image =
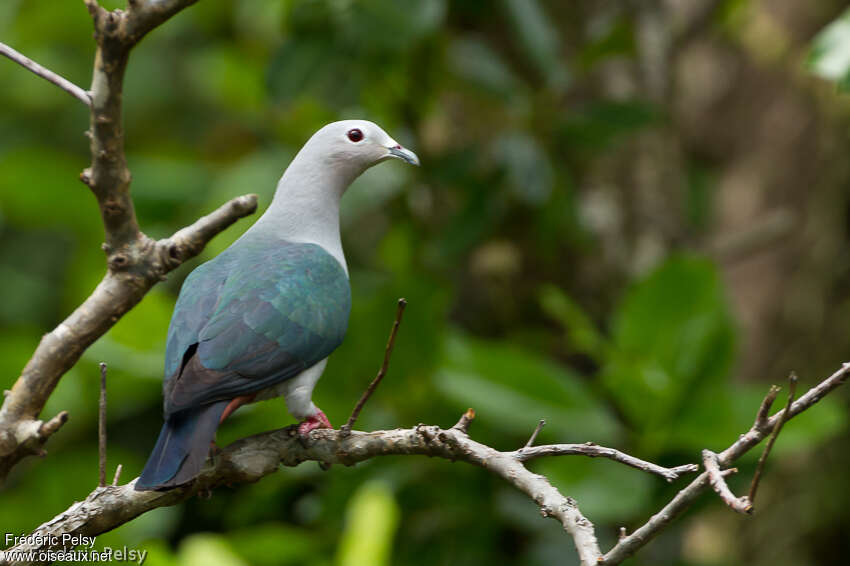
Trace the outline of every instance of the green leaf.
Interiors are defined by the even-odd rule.
[[[206,566],[212,564],[219,566],[247,566],[248,564],[237,555],[223,536],[209,533],[193,534],[184,539],[180,546],[178,555],[180,566]]]
[[[632,423],[645,431],[656,429],[663,434],[654,442],[661,442],[671,418],[688,418],[688,413],[682,408],[703,386],[715,390],[724,386],[734,352],[734,332],[717,270],[711,262],[694,257],[680,256],[668,260],[628,292],[615,317],[612,335],[612,354],[602,372],[603,383]]]
[[[544,285],[539,292],[539,300],[542,308],[545,313],[560,323],[564,328],[567,345],[571,350],[588,355],[600,362],[607,346],[607,341],[581,307],[562,290],[553,285]]]
[[[446,343],[443,366],[435,378],[437,386],[443,394],[457,403],[459,408],[475,407],[480,422],[506,433],[515,434],[517,430],[530,429],[541,417],[547,421],[546,433],[564,441],[571,439],[602,442],[616,441],[620,434],[619,426],[609,413],[597,403],[585,384],[577,375],[544,359],[504,343],[476,340],[456,332],[450,335]]]
[[[503,4],[507,17],[515,29],[520,46],[545,80],[547,85],[557,90],[563,90],[569,83],[569,73],[561,55],[561,50],[558,31],[546,14],[537,0],[503,0]]]
[[[604,101],[591,103],[570,116],[560,125],[565,144],[572,146],[579,150],[583,149],[599,151],[610,148],[624,136],[640,130],[658,121],[659,117],[657,109],[642,100],[616,102]]]
[[[144,543],[138,550],[147,551],[147,554],[144,563],[147,566],[178,566],[178,562],[175,555],[164,540],[152,540]],[[100,546],[100,537],[98,537],[98,546]]]
[[[343,31],[350,46],[362,46],[370,51],[378,53],[393,53],[407,50],[424,37],[433,32],[442,24],[446,11],[446,0],[358,0],[354,9],[346,10],[341,16]],[[393,33],[385,33],[390,29]]]
[[[278,523],[265,523],[234,531],[228,534],[228,540],[236,552],[253,566],[276,566],[291,565],[295,566],[307,563],[320,552],[322,544],[314,532],[306,529]]]
[[[366,564],[373,566],[384,566],[390,563],[393,540],[399,521],[399,508],[391,491],[384,483],[373,481],[362,485],[352,497],[347,510],[346,525],[338,549],[337,566],[358,566]]]
[[[517,89],[522,86],[510,69],[487,43],[478,38],[463,37],[454,40],[448,45],[447,60],[448,68],[458,77],[487,92],[504,98],[517,97]]]
[[[850,78],[850,8],[840,16],[820,31],[813,41],[808,59],[808,65],[815,74],[826,79],[834,81],[840,86],[844,84],[844,90]]]
[[[816,406],[795,417],[784,425],[775,445],[775,454],[780,457],[800,451],[809,451],[844,430],[848,421],[846,408],[840,399],[836,397],[830,397],[820,401]],[[798,387],[798,391],[805,391],[804,387]],[[784,405],[780,405],[774,407],[778,410]],[[782,393],[778,399],[782,400]]]
[[[593,521],[606,523],[627,520],[642,510],[652,500],[652,484],[665,481],[648,474],[616,462],[579,456],[564,456],[544,459],[536,465],[536,471],[546,476],[561,493],[567,494],[580,502],[582,513]]]

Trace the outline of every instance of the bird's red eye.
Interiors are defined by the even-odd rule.
[[[356,143],[361,141],[364,137],[362,131],[359,129],[355,128],[347,131],[347,136],[349,140]]]

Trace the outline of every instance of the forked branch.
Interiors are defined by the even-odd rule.
[[[145,294],[171,270],[200,252],[210,239],[238,219],[254,212],[257,205],[257,195],[246,195],[233,200],[167,239],[154,242],[139,229],[129,189],[131,176],[125,158],[121,107],[124,73],[131,48],[147,33],[195,0],[130,0],[127,10],[106,11],[94,0],[85,0],[94,24],[94,34],[97,45],[91,90],[87,93],[0,43],[0,52],[41,76],[65,88],[90,105],[91,165],[80,174],[81,180],[90,187],[98,201],[104,226],[107,273],[92,294],[56,328],[44,336],[12,388],[5,394],[0,412],[0,482],[23,457],[35,454],[44,455],[44,443],[69,418],[65,411],[45,422],[38,418],[46,402],[61,378],[79,359],[84,351],[142,299]]]

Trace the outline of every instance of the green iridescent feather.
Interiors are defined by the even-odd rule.
[[[283,241],[268,235],[250,232],[219,256],[197,268],[186,280],[179,296],[169,329],[166,353],[165,407],[167,415],[191,407],[258,391],[292,377],[328,356],[341,343],[346,332],[351,300],[347,275],[335,258],[318,245]],[[198,360],[204,368],[215,371],[193,376],[192,383],[178,383],[178,375],[187,353],[192,353],[195,347]]]

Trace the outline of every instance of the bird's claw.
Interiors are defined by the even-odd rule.
[[[326,428],[331,429],[333,428],[326,415],[320,410],[314,415],[312,415],[300,422],[297,428],[298,436],[302,439],[306,439],[311,431],[321,428]]]

